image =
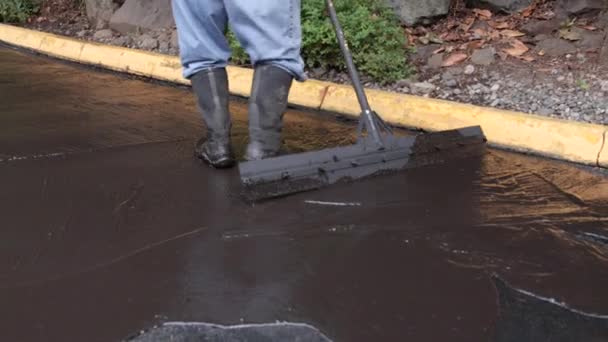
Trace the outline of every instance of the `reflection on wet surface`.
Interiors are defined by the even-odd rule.
[[[0,320],[3,339],[17,341],[117,341],[166,322],[202,322],[226,326],[290,322],[313,326],[333,341],[491,341],[570,341],[572,336],[597,342],[608,339],[604,318],[588,319],[578,313],[608,314],[608,177],[562,163],[491,150],[482,158],[471,158],[295,196],[253,206],[245,205],[238,197],[238,171],[215,171],[192,159],[192,146],[202,128],[189,91],[97,72],[4,49],[0,51],[0,213]],[[286,144],[294,151],[351,143],[355,127],[323,116],[293,111],[287,115]],[[237,100],[233,104],[235,144],[241,148],[246,141],[246,106]],[[535,329],[519,315],[542,318],[542,326],[562,328],[561,340],[553,329]],[[573,310],[546,301],[521,298],[526,294],[553,299]],[[491,275],[496,273],[510,285],[500,286]]]

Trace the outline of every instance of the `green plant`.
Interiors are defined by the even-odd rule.
[[[356,64],[361,72],[379,82],[384,83],[392,82],[407,77],[412,71],[407,62],[407,56],[411,51],[407,46],[406,36],[393,11],[385,5],[382,0],[336,0],[335,5]],[[302,0],[302,11],[303,57],[308,68],[314,68],[321,67],[327,69],[345,70],[346,66],[325,6],[325,0]],[[233,53],[232,61],[237,64],[248,63],[247,54],[241,49],[233,35],[229,31],[228,36]]]
[[[29,17],[38,11],[38,4],[31,0],[0,0],[0,22],[13,22],[22,23],[26,21]]]

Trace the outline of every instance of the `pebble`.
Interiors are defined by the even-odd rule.
[[[93,37],[96,39],[108,39],[113,37],[113,31],[109,29],[102,29],[104,30],[100,30],[96,31]]]
[[[475,67],[472,65],[467,65],[464,70],[464,74],[469,75],[473,74],[475,71]]]

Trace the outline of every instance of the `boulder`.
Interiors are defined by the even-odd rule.
[[[110,20],[110,28],[115,30],[124,34],[136,32],[143,30],[155,30],[173,27],[175,24],[172,13],[171,4],[171,0],[126,0],[122,7],[113,14]]]
[[[536,47],[536,51],[542,51],[548,56],[552,57],[556,57],[576,52],[576,46],[573,44],[565,40],[557,38],[549,38],[551,39],[544,40],[538,43]]]
[[[113,0],[85,0],[86,13],[89,19],[96,25],[100,22],[108,22],[115,11],[119,6],[119,4]]]
[[[524,9],[532,4],[533,0],[467,0],[467,4],[469,7],[480,8],[488,8],[494,11],[500,12],[511,13],[520,11]]]
[[[407,25],[424,24],[431,24],[435,19],[448,14],[450,7],[450,0],[428,0],[424,1],[418,0],[385,0],[389,5],[394,8],[397,14],[403,23]]]
[[[592,12],[598,12],[605,9],[608,9],[608,0],[558,0],[557,3],[558,8],[564,12],[570,15],[575,15],[587,13]]]
[[[495,62],[495,56],[496,52],[494,48],[484,48],[486,49],[475,50],[471,57],[471,62],[477,65],[478,65],[488,66]]]

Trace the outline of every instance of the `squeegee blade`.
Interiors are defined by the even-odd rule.
[[[239,164],[239,170],[243,189],[242,196],[249,201],[256,201],[284,196],[301,192],[315,190],[339,182],[347,182],[394,172],[408,168],[438,163],[468,155],[481,153],[480,147],[486,142],[480,127],[471,127],[463,129],[426,134],[410,137],[389,136],[383,149],[379,149],[372,143],[364,139],[353,145],[278,157],[257,161],[251,161]]]

